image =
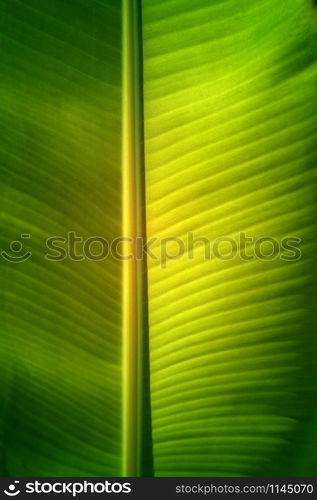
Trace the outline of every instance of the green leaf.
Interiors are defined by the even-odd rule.
[[[108,259],[104,262],[63,260],[55,262],[45,260],[45,239],[54,235],[65,237],[70,230],[85,238],[97,235],[112,239],[121,234],[121,14],[119,2],[113,1],[68,1],[14,0],[3,4],[1,66],[1,213],[1,249],[10,253],[8,242],[19,239],[20,233],[31,233],[31,238],[22,242],[34,255],[23,264],[11,263],[1,259],[1,297],[4,304],[1,317],[1,385],[3,407],[1,428],[2,438],[2,475],[19,476],[44,476],[121,475],[121,420],[121,263]]]
[[[11,0],[3,4],[1,23],[1,204],[0,231],[1,304],[0,368],[1,386],[0,429],[1,475],[8,476],[315,476],[317,431],[315,282],[317,86],[316,12],[309,0],[287,2],[236,0],[141,0]],[[271,258],[243,260],[241,241],[233,259],[228,259],[233,241],[219,243],[220,257],[205,258],[205,240],[188,249],[188,234],[214,242],[221,236],[239,241],[242,233],[253,239],[271,237],[280,243],[288,236],[300,237],[302,257],[297,261],[282,260],[277,250]],[[100,243],[87,239],[96,236],[112,241],[122,236],[179,240],[153,244],[156,259],[82,258],[84,240],[86,253],[98,254]],[[47,260],[46,239],[54,236],[63,237],[49,251],[56,259]],[[67,255],[69,241],[77,235],[83,239],[75,244],[76,254]],[[252,242],[245,249],[247,256],[260,249]],[[124,253],[136,248],[121,240]],[[28,250],[33,256],[13,262]],[[179,259],[173,256],[183,243]]]
[[[148,236],[163,238],[174,236],[184,241],[191,230],[196,237],[207,237],[212,241],[222,236],[237,238],[242,231],[253,237],[271,236],[279,240],[290,234],[302,238],[303,259],[291,263],[280,259],[246,262],[239,258],[204,260],[204,249],[195,248],[195,259],[190,259],[186,253],[182,259],[166,261],[166,268],[149,259],[149,308],[153,449],[155,473],[161,476],[214,476],[308,474],[316,470],[315,454],[310,456],[307,448],[316,446],[316,368],[312,352],[316,353],[316,327],[314,321],[314,266],[316,246],[313,240],[316,229],[316,108],[317,104],[316,25],[309,2],[298,0],[289,3],[264,0],[259,2],[239,1],[191,1],[156,2],[145,0],[143,4],[145,126]]]

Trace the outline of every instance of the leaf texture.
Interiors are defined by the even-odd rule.
[[[69,230],[84,238],[97,235],[112,239],[121,234],[121,5],[115,0],[69,1],[11,0],[2,6],[1,79],[1,249],[10,253],[9,242],[20,239],[21,233],[31,233],[31,239],[21,241],[34,256],[26,262],[18,264],[1,259],[1,402],[1,476],[117,476],[121,474],[121,264],[111,259],[102,262],[64,259],[58,262],[46,261],[45,239],[54,235],[66,237]],[[79,243],[76,252],[82,254]]]
[[[148,237],[167,238],[174,236],[186,242],[188,232],[214,241],[221,236],[232,237],[237,241],[239,233],[244,232],[254,238],[269,236],[281,241],[285,236],[294,235],[302,239],[303,258],[297,262],[285,262],[276,255],[271,259],[248,261],[230,257],[230,246],[224,259],[205,259],[203,246],[196,245],[194,259],[186,251],[182,258],[166,261],[149,259],[149,306],[151,390],[154,467],[157,476],[276,476],[316,473],[316,427],[312,426],[316,413],[315,371],[313,364],[316,348],[314,317],[315,291],[314,285],[316,213],[316,113],[317,101],[316,22],[311,4],[305,0],[291,2],[226,0],[202,1],[174,0],[170,2],[143,0],[145,131],[147,218]],[[178,249],[169,248],[171,256]],[[251,243],[247,254],[254,249]]]
[[[316,476],[316,446],[317,434],[315,281],[317,88],[316,12],[310,1],[242,0],[89,0],[12,0],[3,2],[1,26],[0,247],[1,288],[0,343],[0,467],[2,476],[103,476],[140,475],[177,476]],[[179,259],[173,257],[176,247],[190,234],[213,242],[220,237],[239,239],[242,232],[254,239],[269,236],[280,242],[290,235],[301,239],[302,258],[292,262],[281,259],[279,251],[264,259],[241,259],[241,243],[234,258],[230,258],[230,240],[219,247],[223,257],[207,259],[202,241],[195,244],[193,256],[186,247]],[[152,248],[158,259],[125,263],[110,257],[101,260],[82,258],[82,242],[78,241],[70,258],[65,258],[69,238],[140,236],[149,238],[179,238],[165,243],[169,259],[157,241]],[[62,252],[63,260],[47,261],[45,240],[55,235],[65,239],[49,253]],[[15,259],[28,250],[33,256],[22,263],[10,262],[3,255]],[[257,246],[249,242],[245,254],[252,255]]]

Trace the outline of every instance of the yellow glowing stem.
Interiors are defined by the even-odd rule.
[[[140,42],[139,9],[139,0],[123,0],[122,50],[123,58],[122,77],[123,81],[122,88],[123,102],[122,111],[123,122],[122,139],[122,198],[123,236],[134,241],[123,241],[123,254],[127,259],[123,263],[123,403],[122,411],[123,425],[123,472],[123,476],[140,476],[140,400],[142,391],[140,385],[140,347],[142,343],[142,319],[143,313],[139,306],[143,303],[142,276],[142,266],[145,264],[135,259],[135,243],[137,237],[143,237],[144,222],[142,218],[143,197],[142,188],[143,164],[142,143],[143,145],[141,102],[142,98],[139,53]],[[130,254],[134,258],[127,258]]]

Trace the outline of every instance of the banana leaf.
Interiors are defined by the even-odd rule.
[[[316,262],[317,12],[312,1],[240,0],[89,0],[3,0],[1,21],[0,252],[1,299],[0,328],[0,467],[2,476],[315,476],[317,471]],[[280,252],[266,252],[266,258],[252,258],[261,237],[281,243],[291,236],[301,242],[298,259],[280,258]],[[117,258],[132,248],[122,237],[154,240],[153,251],[140,259]],[[204,243],[221,238],[221,257],[206,258]],[[118,253],[97,258],[103,241],[121,241]],[[197,239],[192,250],[187,247],[177,256],[174,249],[190,235]],[[253,237],[242,259],[241,234]],[[236,255],[231,257],[232,241],[238,241]]]

